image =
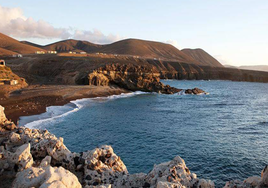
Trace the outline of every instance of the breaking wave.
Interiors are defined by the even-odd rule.
[[[61,106],[50,106],[46,108],[46,112],[38,115],[26,116],[24,116],[20,117],[19,122],[19,126],[24,126],[32,129],[35,128],[39,128],[43,122],[54,121],[70,114],[76,112],[80,109],[89,104],[92,102],[103,101],[114,100],[122,98],[132,97],[138,95],[147,94],[151,94],[147,92],[135,91],[137,92],[126,93],[122,93],[118,95],[113,95],[106,97],[87,98],[75,100],[65,105]]]

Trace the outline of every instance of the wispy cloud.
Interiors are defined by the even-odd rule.
[[[167,40],[166,43],[170,44],[179,49],[180,49],[180,48],[177,41],[175,40]]]
[[[87,40],[91,42],[102,44],[106,43],[110,43],[121,39],[121,37],[117,35],[109,34],[110,35],[105,35],[100,31],[96,29],[92,31],[78,30],[74,30],[70,28],[58,28],[53,26],[49,23],[43,20],[35,20],[31,17],[26,17],[23,13],[22,8],[9,8],[0,6],[0,32],[1,32],[14,37],[25,38],[35,38],[50,39],[54,38],[65,39],[72,38],[82,40]]]
[[[119,35],[112,35],[114,34],[105,35],[100,31],[96,29],[92,30],[94,31],[86,31],[76,30],[73,35],[74,40],[75,39],[82,40],[86,40],[91,42],[96,43],[104,44],[113,42],[122,39]]]

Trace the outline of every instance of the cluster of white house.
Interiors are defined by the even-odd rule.
[[[69,51],[69,54],[88,54],[86,52],[82,51],[81,52]]]
[[[57,54],[57,51],[36,51],[35,54]],[[87,53],[83,51],[79,52],[73,51],[69,51],[70,54],[87,54]]]
[[[22,54],[13,54],[12,57],[16,57],[20,58],[23,57]]]
[[[44,51],[36,51],[35,54],[47,54],[45,53],[50,54],[57,54],[57,51],[46,51],[48,52]]]
[[[1,79],[0,77],[0,85],[17,85],[18,84],[18,80],[12,79]],[[0,67],[4,67],[5,65],[5,61],[4,60],[0,60]]]

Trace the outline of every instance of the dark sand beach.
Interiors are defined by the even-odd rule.
[[[46,111],[46,107],[50,106],[54,106],[63,105],[68,103],[73,100],[85,98],[103,97],[107,96],[130,92],[126,90],[115,86],[91,86],[57,85],[49,85],[43,86],[33,85],[11,93],[8,97],[2,97],[0,101],[0,105],[5,106],[5,110],[7,118],[17,123],[20,116],[25,116],[38,114],[42,113]]]

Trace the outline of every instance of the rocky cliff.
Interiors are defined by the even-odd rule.
[[[13,71],[21,77],[25,78],[29,84],[45,84],[50,85],[54,84],[71,85],[77,84],[77,81],[101,67],[113,64],[125,65],[142,66],[154,71],[155,74],[159,74],[159,79],[198,80],[227,80],[238,81],[261,82],[268,83],[268,73],[264,72],[247,70],[234,69],[230,68],[205,66],[198,65],[177,61],[170,61],[150,59],[144,59],[135,57],[115,56],[104,55],[100,56],[75,57],[71,57],[47,55],[39,56],[35,55],[26,57],[14,59],[6,59],[7,64],[11,67]]]
[[[153,73],[153,71],[148,69],[143,66],[120,65],[110,64],[112,65],[106,65],[105,67],[101,67],[94,71],[88,75],[88,85],[100,85],[105,86],[110,84],[114,84],[126,89],[133,91],[137,91],[138,90],[148,92],[157,92],[161,93],[170,94],[176,93],[182,91],[179,89],[165,85],[160,82],[159,75]]]
[[[182,89],[178,89],[164,84],[160,82],[160,74],[153,71],[154,70],[143,66],[123,65],[115,64],[111,64],[104,67],[101,67],[95,70],[86,77],[82,78],[77,82],[83,82],[84,84],[105,86],[111,84],[133,91],[156,92],[166,94],[173,94],[182,91]],[[205,93],[203,90],[196,88],[190,89],[185,90],[185,94],[198,94]]]
[[[0,136],[0,174],[1,187],[11,187],[18,188],[39,187],[46,188],[50,187],[67,188],[78,188],[82,187],[89,188],[128,188],[132,187],[137,188],[192,188],[214,188],[215,186],[212,181],[198,178],[196,174],[190,172],[182,158],[178,156],[171,161],[155,165],[152,170],[148,173],[129,174],[127,169],[120,157],[115,154],[110,146],[105,145],[92,150],[78,153],[70,152],[63,142],[63,138],[58,138],[46,130],[31,129],[23,127],[12,129],[8,129],[2,128]],[[262,173],[261,177],[252,177],[245,180],[244,182],[236,181],[227,182],[225,188],[250,188],[254,187],[259,188],[268,186],[268,169],[266,166]],[[3,109],[0,105],[0,111],[1,123],[6,122]]]

